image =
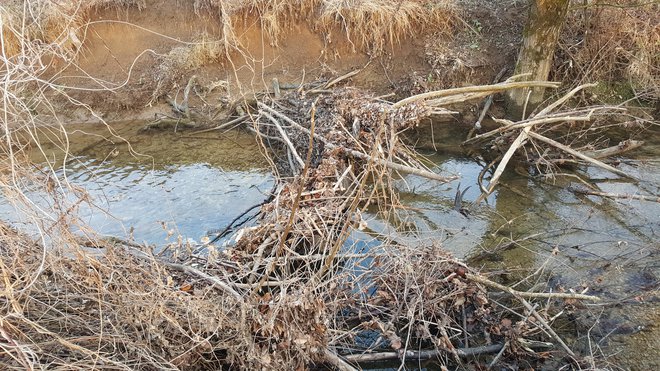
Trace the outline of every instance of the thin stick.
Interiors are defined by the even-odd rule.
[[[519,291],[490,280],[482,276],[470,273],[466,273],[466,278],[472,281],[480,283],[485,285],[508,293],[514,296],[517,296],[531,298],[543,298],[566,299],[574,299],[594,301],[601,301],[599,297],[589,295],[572,293],[549,293],[527,292]]]
[[[489,109],[492,104],[494,97],[494,95],[490,95],[487,99],[485,103],[481,113],[478,119],[475,123],[473,128],[477,130],[481,129],[481,124],[487,113]],[[499,72],[493,81],[493,83],[498,83],[499,81],[503,76],[507,69],[506,67]]]
[[[594,87],[599,84],[593,83],[588,84],[584,84],[579,86],[575,88],[558,100],[548,106],[535,115],[535,117],[540,117],[546,115],[559,106],[564,103],[578,92],[583,89],[589,87]]]
[[[635,177],[602,162],[585,155],[567,146],[541,135],[534,132],[529,132],[528,135],[533,138],[546,143],[564,151],[576,157],[592,164],[596,166],[604,169],[624,177],[632,179],[637,180]]]
[[[586,155],[595,159],[599,159],[613,156],[621,154],[638,148],[644,145],[645,141],[639,141],[630,139],[621,142],[614,146],[598,150],[582,152]]]
[[[248,118],[248,116],[247,115],[243,115],[224,123],[219,125],[215,127],[201,130],[192,132],[192,134],[195,134],[208,132],[217,130],[221,130],[234,124],[240,123],[242,121]]]
[[[332,351],[326,348],[324,352],[325,356],[325,359],[331,364],[339,371],[356,371],[357,369],[353,367]]]
[[[266,112],[262,111],[259,113],[264,116],[270,120],[276,127],[287,146],[301,168],[305,168],[305,163],[298,153],[295,147],[284,130],[279,123],[278,120]]]
[[[195,275],[208,281],[219,287],[223,291],[229,294],[233,297],[240,303],[244,303],[244,298],[242,296],[226,283],[218,278],[210,275],[191,266],[175,263],[168,262],[148,255],[145,253],[129,245],[123,245],[132,252],[134,257],[150,262],[155,261],[168,267],[174,269],[187,273]]]

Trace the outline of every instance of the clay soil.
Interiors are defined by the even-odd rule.
[[[314,29],[306,19],[298,19],[283,24],[280,36],[275,41],[265,32],[258,17],[248,14],[234,25],[241,48],[230,52],[206,51],[197,60],[175,61],[185,49],[199,42],[211,44],[222,39],[222,26],[216,13],[195,11],[192,2],[176,2],[148,0],[144,7],[110,8],[96,9],[90,15],[79,59],[68,64],[60,60],[54,62],[50,72],[58,83],[73,87],[69,92],[71,96],[88,105],[104,119],[110,121],[131,118],[152,118],[154,114],[171,112],[166,97],[181,99],[184,87],[191,76],[197,76],[197,89],[204,91],[202,102],[199,94],[191,97],[191,107],[206,105],[216,106],[257,92],[272,91],[272,80],[276,78],[283,87],[339,76],[351,71],[364,69],[350,80],[350,85],[383,95],[394,93],[405,96],[426,90],[490,82],[504,66],[513,66],[527,9],[516,1],[463,2],[452,22],[452,29],[427,27],[401,39],[399,43],[384,42],[381,50],[374,51],[359,45],[339,27],[330,31]],[[98,121],[80,106],[71,107],[68,99],[57,101],[62,107],[64,121],[73,122]]]

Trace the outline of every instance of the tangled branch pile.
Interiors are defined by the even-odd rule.
[[[396,205],[396,194],[390,183],[395,171],[406,171],[438,181],[450,180],[426,170],[397,136],[430,115],[442,113],[440,106],[521,85],[509,82],[487,87],[473,87],[428,93],[392,103],[350,88],[331,89],[333,81],[322,86],[303,88],[277,99],[258,102],[249,116],[252,130],[267,144],[282,174],[270,200],[261,206],[256,225],[238,230],[226,248],[208,245],[200,256],[198,247],[182,245],[162,253],[130,242],[96,238],[91,232],[84,238],[71,236],[48,248],[3,225],[0,237],[0,273],[2,277],[0,363],[5,369],[66,369],[72,366],[123,369],[217,369],[225,366],[246,369],[298,369],[324,363],[351,370],[350,363],[387,359],[410,360],[432,358],[443,364],[456,363],[488,353],[497,353],[491,364],[509,358],[536,357],[532,349],[549,345],[533,341],[541,329],[572,353],[544,320],[546,315],[528,304],[523,293],[500,287],[453,258],[437,244],[413,248],[396,244],[383,235],[368,245],[348,240],[365,227],[362,217],[367,205]],[[490,305],[487,287],[506,291],[528,306],[525,313],[511,319]],[[595,299],[573,294],[536,295],[543,297]],[[548,83],[526,82],[523,86]]]

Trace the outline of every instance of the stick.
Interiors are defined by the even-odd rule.
[[[358,74],[364,70],[371,62],[371,61],[367,62],[365,66],[360,69],[353,71],[347,73],[327,83],[323,86],[323,89],[328,89],[338,83],[344,80],[354,76]]]
[[[266,112],[260,110],[260,114],[264,116],[273,122],[286,144],[289,148],[292,154],[301,168],[305,168],[305,163],[297,152],[296,148],[290,140],[287,134],[276,119],[272,116]]]
[[[390,108],[395,109],[414,102],[421,100],[471,93],[493,93],[510,89],[528,87],[544,87],[557,88],[560,84],[555,82],[539,81],[525,81],[523,82],[508,82],[492,85],[485,85],[448,89],[438,91],[434,91],[420,94],[404,99],[393,104]]]
[[[379,352],[375,353],[355,354],[343,356],[344,359],[350,362],[371,362],[400,359],[402,355],[398,352]],[[502,350],[504,344],[495,344],[491,345],[469,348],[456,348],[456,354],[462,358],[466,358],[486,354],[496,353]],[[420,351],[406,351],[405,354],[406,359],[425,360],[439,357],[448,352],[441,350],[422,350]],[[552,348],[552,344],[545,342],[531,342],[530,347],[537,349],[547,349]]]
[[[219,287],[221,290],[235,298],[240,303],[244,303],[244,298],[242,296],[226,283],[218,278],[210,275],[193,267],[181,264],[168,262],[148,255],[145,253],[133,247],[129,244],[124,244],[124,246],[132,252],[134,256],[140,259],[151,262],[155,260],[155,261],[168,267],[174,269],[187,273],[195,275],[208,281]]]
[[[594,165],[619,175],[630,179],[637,180],[636,178],[624,172],[602,162],[585,155],[567,146],[541,135],[534,132],[529,132],[528,135],[533,138],[541,141],[553,146],[566,152],[574,156],[590,163]]]
[[[219,125],[215,127],[197,131],[193,132],[193,134],[203,133],[212,131],[216,130],[220,130],[230,126],[234,124],[236,124],[244,120],[249,117],[247,115],[243,115],[224,123]]]
[[[595,159],[599,159],[613,156],[617,155],[636,149],[640,147],[644,144],[644,141],[639,141],[630,139],[619,143],[619,144],[614,146],[598,150],[584,152],[584,154],[590,157]]]
[[[368,161],[372,161],[375,163],[400,172],[416,175],[441,182],[446,183],[458,179],[458,176],[453,176],[445,177],[425,170],[413,168],[408,166],[399,164],[386,160],[378,159],[361,152],[335,145],[329,142],[319,135],[315,135],[315,137],[324,143],[326,147],[332,150],[337,149],[341,149],[355,157]],[[281,118],[298,129],[310,135],[310,130],[297,123],[285,115],[275,110],[262,102],[258,102],[258,106],[271,112],[275,115]]]
[[[492,104],[494,97],[494,95],[490,95],[487,99],[485,103],[482,111],[478,119],[475,123],[473,128],[477,130],[481,129],[481,124],[487,113],[489,109]],[[499,81],[503,76],[507,69],[506,67],[499,72],[493,81],[494,84],[499,82]]]
[[[567,353],[573,357],[575,357],[574,353],[563,341],[559,336],[551,327],[536,311],[533,307],[524,297],[539,298],[557,298],[576,299],[596,301],[600,301],[600,298],[593,296],[580,294],[556,293],[531,293],[518,291],[506,286],[497,283],[480,276],[469,273],[466,273],[466,277],[471,280],[478,282],[491,287],[499,289],[512,295],[521,302],[546,330],[564,349]]]
[[[546,115],[559,106],[565,102],[581,90],[588,87],[594,87],[599,84],[593,83],[584,84],[577,87],[572,90],[561,98],[545,108],[535,115],[535,117],[540,117]]]
[[[514,296],[517,296],[531,298],[545,298],[568,299],[574,299],[594,301],[601,301],[599,297],[584,294],[566,293],[548,293],[526,292],[516,290],[509,287],[490,280],[482,276],[469,273],[466,273],[466,278],[472,281],[480,283],[485,285],[508,293]]]
[[[488,189],[486,193],[481,193],[479,197],[474,201],[474,204],[478,204],[489,195],[493,192],[494,188],[498,182],[500,177],[503,173],[508,163],[514,154],[516,150],[520,147],[527,141],[528,137],[528,132],[531,127],[526,127],[528,128],[523,129],[518,136],[511,145],[507,151],[498,165],[489,183]]]
[[[332,351],[328,349],[325,349],[325,359],[337,369],[341,371],[356,371],[357,369],[353,367]]]

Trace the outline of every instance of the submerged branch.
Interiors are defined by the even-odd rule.
[[[362,363],[401,359],[405,354],[405,359],[410,360],[426,360],[440,357],[451,352],[447,351],[434,349],[436,350],[429,350],[398,352],[379,352],[347,355],[342,357],[348,361],[358,363]],[[455,352],[459,357],[464,358],[473,357],[481,355],[498,353],[504,348],[504,344],[494,344],[490,345],[468,348],[455,348]],[[525,340],[527,348],[545,350],[553,348],[552,343]]]

